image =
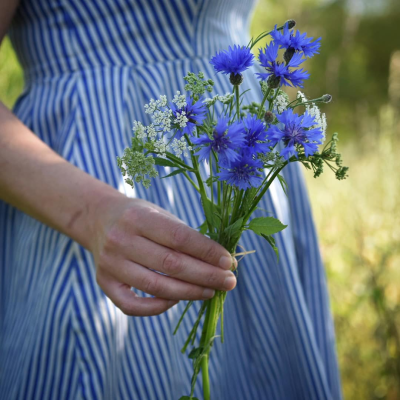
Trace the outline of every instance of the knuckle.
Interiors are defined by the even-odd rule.
[[[156,275],[145,279],[143,284],[144,292],[152,295],[159,294],[160,290],[160,285],[159,280]]]
[[[165,273],[171,276],[177,275],[177,274],[181,273],[183,268],[182,263],[179,256],[178,255],[171,252],[168,252],[165,256],[163,260],[163,269]]]
[[[103,255],[113,251],[114,250],[119,246],[122,241],[122,238],[121,231],[117,229],[113,228],[112,228],[106,233],[103,248],[101,252]]]
[[[174,247],[181,248],[188,242],[189,238],[188,231],[187,233],[187,228],[188,227],[183,224],[178,224],[177,226],[173,228],[171,237],[172,239],[172,243]]]
[[[223,282],[221,280],[219,275],[217,271],[213,271],[208,274],[206,278],[206,287],[217,287],[221,286]]]
[[[218,251],[216,247],[217,246],[211,245],[206,249],[205,254],[205,260],[213,260],[217,259],[218,253]]]

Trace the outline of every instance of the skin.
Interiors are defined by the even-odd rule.
[[[104,292],[125,314],[133,316],[149,316],[163,313],[181,300],[204,300],[212,297],[216,290],[232,290],[236,284],[236,279],[230,268],[237,263],[222,246],[202,235],[162,208],[145,200],[129,198],[108,185],[92,177],[63,159],[36,136],[0,102],[0,198],[34,218],[68,236],[92,252],[96,266],[96,280]],[[0,0],[0,43],[5,34],[18,4],[15,0]],[[138,297],[130,287],[136,288],[156,297]]]

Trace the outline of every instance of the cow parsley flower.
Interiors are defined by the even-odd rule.
[[[288,160],[292,154],[298,157],[298,147],[303,146],[305,155],[307,157],[315,153],[318,149],[318,145],[322,143],[323,136],[321,128],[313,128],[316,124],[315,118],[307,112],[304,115],[300,116],[291,109],[287,109],[281,114],[276,116],[279,122],[283,124],[284,128],[280,128],[276,125],[272,125],[267,132],[267,137],[270,141],[270,145],[273,146],[282,141],[285,147],[281,152],[281,156]]]
[[[192,149],[192,147],[188,145],[184,137],[182,137],[179,139],[174,138],[171,144],[171,147],[176,156],[180,157],[183,153],[185,157],[189,157],[189,153]]]
[[[301,68],[301,69],[290,70],[292,68],[296,68],[305,60],[300,53],[296,53],[288,63],[281,62],[277,61],[279,46],[277,43],[271,42],[264,50],[260,49],[259,56],[259,60],[261,64],[267,71],[266,73],[257,73],[256,75],[262,80],[268,79],[268,83],[272,82],[277,84],[269,85],[273,88],[277,88],[282,84],[286,86],[302,87],[302,81],[309,78],[309,73]]]
[[[229,166],[223,164],[221,165],[222,171],[217,174],[217,175],[221,181],[226,181],[230,185],[234,185],[241,189],[245,190],[254,187],[259,187],[263,180],[262,176],[258,169],[263,168],[263,163],[258,159],[254,159],[250,156],[243,152],[238,159],[231,162]]]
[[[287,94],[285,92],[281,91],[277,96],[274,103],[274,106],[277,112],[277,113],[281,114],[287,107],[289,103],[289,99]]]
[[[325,113],[322,113],[320,109],[315,103],[310,103],[312,104],[306,104],[305,106],[305,110],[314,118],[316,122],[316,126],[312,126],[315,128],[318,127],[322,130],[323,139],[321,140],[324,141],[327,127],[327,122]],[[308,101],[305,95],[305,94],[300,91],[298,91],[297,96],[301,101],[303,103]]]
[[[275,27],[271,34],[274,41],[276,43],[282,48],[286,49],[290,53],[293,55],[294,52],[301,52],[307,57],[311,57],[319,53],[321,37],[313,41],[313,37],[307,37],[306,33],[301,34],[298,29],[294,35],[294,30],[290,30],[286,24],[283,30],[277,30],[276,24]]]
[[[179,139],[185,134],[191,135],[196,126],[201,124],[206,117],[207,108],[206,107],[202,100],[194,103],[193,99],[188,96],[186,98],[186,105],[180,108],[176,105],[172,103],[170,104],[171,110],[171,114],[179,121],[175,138]],[[179,125],[183,122],[182,116],[182,112],[187,120],[185,127]]]
[[[144,139],[146,136],[146,127],[139,121],[134,121],[133,127],[132,130],[133,130],[136,137],[136,138],[140,139]]]
[[[250,154],[264,153],[269,151],[269,144],[265,143],[266,137],[266,131],[264,123],[259,119],[255,116],[249,115],[242,120],[245,127],[245,143],[246,147],[243,148]]]
[[[244,130],[243,124],[236,121],[232,125],[228,125],[229,120],[228,116],[220,118],[215,127],[211,138],[206,134],[202,135],[198,138],[192,138],[193,143],[202,147],[195,154],[199,156],[199,161],[207,160],[212,150],[218,153],[220,159],[225,162],[229,162],[237,159],[240,155],[234,150],[236,150],[245,143]]]
[[[180,93],[178,90],[174,97],[172,101],[178,108],[182,108],[186,106],[186,97],[185,95]]]

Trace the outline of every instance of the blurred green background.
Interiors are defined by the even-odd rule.
[[[297,20],[297,28],[313,36],[323,38],[321,54],[306,63],[311,76],[304,90],[309,99],[325,93],[333,94],[334,101],[322,107],[328,118],[328,136],[337,130],[341,139],[339,150],[350,169],[347,181],[337,182],[332,174],[327,173],[316,179],[306,172],[307,179],[327,273],[335,322],[340,367],[345,399],[400,399],[400,133],[400,0],[358,0],[336,1],[308,0],[260,0],[252,24],[253,36],[291,18]],[[0,100],[11,108],[23,86],[22,72],[7,38],[0,48]]]

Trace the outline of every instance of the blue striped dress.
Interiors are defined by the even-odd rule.
[[[174,213],[194,228],[204,222],[198,196],[180,175],[169,180],[155,180],[148,191],[139,186],[134,191],[125,186],[115,161],[129,143],[133,119],[149,123],[142,105],[164,93],[170,98],[185,85],[182,78],[189,71],[202,71],[216,82],[214,92],[224,94],[231,90],[228,78],[214,73],[208,61],[214,53],[233,44],[247,44],[249,21],[254,3],[238,0],[22,0],[13,21],[9,34],[24,70],[26,86],[13,111],[33,132],[70,163],[127,194],[149,200]],[[191,362],[180,350],[195,319],[199,304],[192,307],[176,337],[172,332],[186,304],[182,301],[162,315],[147,318],[127,317],[105,296],[95,281],[95,267],[92,255],[71,239],[0,201],[0,399],[103,399],[174,400],[190,392]],[[278,185],[272,187],[260,207],[290,226],[276,237],[281,256],[279,263],[269,245],[251,233],[245,233],[241,245],[257,252],[241,261],[237,288],[227,296],[225,312],[225,343],[215,342],[210,363],[211,386],[214,400],[249,399],[341,399],[341,392],[335,349],[334,329],[329,307],[325,275],[302,173],[296,164],[287,168],[284,173],[290,188],[287,198]],[[259,85],[252,70],[246,72],[242,89],[254,89],[245,95],[245,102],[260,101]],[[201,399],[202,380],[200,375],[194,394]]]

